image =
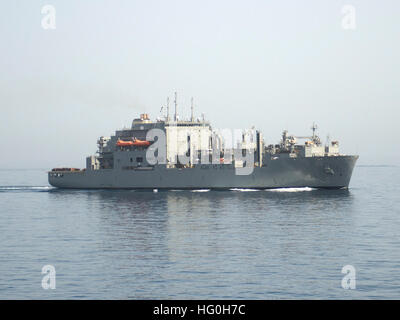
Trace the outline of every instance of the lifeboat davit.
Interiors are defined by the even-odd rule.
[[[133,143],[134,146],[149,146],[150,144],[150,142],[149,141],[141,140],[134,138]]]

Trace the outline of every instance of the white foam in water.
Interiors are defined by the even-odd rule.
[[[248,189],[242,188],[244,189],[240,188],[231,188],[233,189],[228,189],[232,191],[246,192],[257,191],[261,191],[258,189]]]
[[[209,189],[199,189],[195,190],[192,190],[192,192],[207,192],[211,190]]]
[[[264,191],[275,192],[298,192],[311,191],[315,190],[314,188],[306,187],[300,187],[298,188],[283,188],[271,189],[267,189]]]
[[[54,189],[54,187],[48,186],[45,186],[41,187],[28,187],[29,189],[38,190],[47,190]]]
[[[0,190],[5,190],[5,191],[9,190],[12,191],[35,190],[49,190],[54,188],[50,186],[0,186]]]

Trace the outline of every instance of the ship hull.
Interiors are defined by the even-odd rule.
[[[294,187],[331,188],[339,189],[348,187],[358,156],[332,156],[326,157],[282,158],[265,161],[263,167],[255,167],[252,173],[248,175],[237,175],[234,166],[225,164],[203,165],[199,164],[191,168],[167,168],[161,164],[151,168],[139,168],[135,170],[107,169],[57,173],[49,172],[49,182],[53,187],[71,189],[228,189],[241,188],[260,189]]]

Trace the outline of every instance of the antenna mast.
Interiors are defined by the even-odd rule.
[[[318,127],[317,126],[314,122],[311,128],[313,132],[313,133],[312,137],[314,141],[315,138],[315,132]]]
[[[175,98],[174,102],[175,106],[175,111],[174,120],[176,121],[178,120],[177,107],[177,92],[175,92]]]
[[[191,99],[191,122],[194,122],[194,109],[193,100],[193,96]]]
[[[167,115],[166,119],[168,123],[170,120],[169,113],[170,115],[169,110],[169,100],[170,100],[168,96],[167,99]]]

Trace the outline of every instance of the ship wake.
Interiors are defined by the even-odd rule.
[[[48,186],[0,186],[0,192],[20,191],[48,191],[54,189],[54,187]]]
[[[315,188],[305,187],[297,187],[295,188],[283,188],[269,189],[265,189],[265,191],[272,192],[301,192],[317,190]]]

